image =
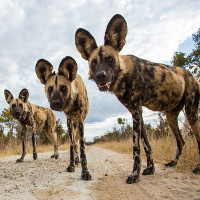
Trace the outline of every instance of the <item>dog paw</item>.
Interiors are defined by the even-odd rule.
[[[134,174],[130,175],[126,181],[127,185],[128,184],[136,183],[140,181],[139,179],[139,175],[132,175]]]
[[[176,162],[172,160],[173,161],[169,161],[171,162],[165,164],[166,167],[173,167],[177,165],[177,162]]]
[[[79,162],[79,157],[76,157],[75,160],[75,165],[78,165],[80,161]]]
[[[55,157],[55,159],[58,159],[59,158],[59,154],[56,154]]]
[[[21,159],[17,159],[16,162],[16,163],[20,163],[24,161],[24,160],[20,158]]]
[[[37,158],[37,153],[35,151],[33,154],[33,159],[36,160]]]
[[[155,168],[153,167],[148,167],[145,169],[144,170],[142,174],[143,175],[150,175],[154,174],[155,170]]]
[[[59,158],[59,154],[54,154],[50,157],[53,158],[58,159]]]
[[[197,165],[197,166],[193,171],[194,174],[200,174],[200,165]]]
[[[75,167],[71,165],[69,165],[66,170],[68,172],[74,172],[75,171]]]
[[[85,181],[91,180],[91,176],[88,170],[84,169],[82,170],[81,179],[83,180],[87,180]]]

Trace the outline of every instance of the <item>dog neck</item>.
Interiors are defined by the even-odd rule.
[[[74,84],[75,84],[73,80],[71,87],[71,91],[70,95],[65,104],[65,107],[64,111],[65,113],[69,113],[74,109],[75,105],[75,103],[77,99],[78,94],[76,93],[78,93],[76,89]]]
[[[127,72],[128,74],[127,64],[125,60],[124,61],[124,56],[119,56],[119,61],[120,65],[119,70],[116,75],[114,79],[112,84],[109,89],[110,92],[115,94],[117,96],[122,96],[124,93],[126,89],[126,85],[124,81],[123,83],[123,79],[127,78],[126,77]]]
[[[30,103],[28,101],[26,104],[26,108],[23,112],[21,119],[19,120],[22,124],[23,123],[25,122],[25,124],[30,114],[31,116],[32,113],[32,107]]]

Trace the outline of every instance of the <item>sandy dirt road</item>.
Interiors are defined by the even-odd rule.
[[[15,164],[15,160],[20,156],[13,156],[0,158],[0,200],[17,199],[24,200],[62,200],[70,199],[85,200],[95,199],[100,200],[130,200],[164,200],[168,199],[179,200],[200,200],[200,176],[196,175],[179,173],[172,169],[165,168],[164,166],[156,165],[156,174],[149,176],[141,176],[139,183],[130,185],[125,183],[127,176],[131,173],[133,162],[131,156],[118,153],[92,146],[87,149],[88,167],[92,177],[92,181],[83,181],[80,179],[81,171],[80,163],[73,174],[65,171],[65,170],[69,162],[69,151],[60,151],[60,157],[57,161],[50,158],[52,152],[38,154],[38,160],[34,161],[33,162],[32,155],[27,155],[24,162],[22,163]],[[145,163],[143,163],[144,168]]]

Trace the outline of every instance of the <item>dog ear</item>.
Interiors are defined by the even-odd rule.
[[[27,89],[22,89],[20,93],[18,98],[20,99],[25,103],[28,101],[29,93]]]
[[[48,79],[52,76],[56,74],[54,73],[56,72],[52,73],[53,67],[51,64],[51,63],[44,59],[39,59],[37,63],[35,69],[36,74],[42,84],[45,84]]]
[[[87,60],[88,60],[91,54],[94,50],[95,49],[97,48],[97,45],[95,40],[93,36],[87,31],[84,29],[80,28],[76,31],[75,38],[75,42],[77,50],[79,51],[82,57],[83,58]]]
[[[116,50],[120,52],[125,44],[125,40],[127,33],[127,24],[125,20],[121,15],[117,14],[115,15],[114,15],[108,24],[107,27],[105,34],[104,41],[104,45],[108,45],[113,47]]]
[[[62,75],[66,77],[68,80],[72,81],[76,78],[77,70],[77,64],[75,60],[71,57],[70,56],[66,56],[61,62],[58,69],[58,75]]]
[[[8,104],[10,104],[11,100],[12,102],[13,96],[10,91],[5,89],[4,92],[5,98]]]

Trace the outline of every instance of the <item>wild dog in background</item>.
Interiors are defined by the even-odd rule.
[[[22,146],[23,152],[21,158],[16,161],[17,163],[19,162],[23,162],[26,154],[26,139],[27,125],[32,127],[32,135],[33,155],[33,159],[36,160],[37,158],[36,143],[36,139],[35,137],[36,133],[36,129],[42,129],[44,130],[47,137],[54,145],[54,154],[52,158],[58,159],[59,156],[58,151],[58,147],[57,136],[54,131],[55,131],[56,121],[56,117],[52,111],[50,109],[37,106],[28,102],[29,93],[27,89],[22,89],[20,93],[18,98],[13,98],[13,95],[8,90],[4,90],[5,98],[7,102],[9,105],[9,111],[13,117],[15,119],[20,123],[21,131]]]
[[[38,78],[40,79],[41,83],[45,85],[45,92],[50,103],[51,109],[58,111],[64,111],[67,118],[67,122],[68,130],[71,142],[70,149],[70,164],[67,169],[68,172],[74,172],[75,168],[75,164],[79,164],[79,158],[77,148],[77,143],[80,136],[80,154],[82,169],[82,173],[81,178],[84,180],[90,180],[91,176],[87,168],[87,163],[85,151],[84,140],[84,121],[87,115],[89,108],[89,103],[86,89],[84,84],[81,78],[77,73],[77,64],[73,58],[66,56],[61,62],[58,69],[58,73],[52,72],[53,66],[47,60],[41,59],[37,62],[35,70]],[[74,150],[76,154],[76,158],[74,158]]]
[[[199,92],[199,86],[197,82],[190,72],[181,68],[169,66],[148,61],[137,57],[133,55],[119,55],[119,53],[125,44],[125,40],[127,33],[127,25],[125,20],[121,15],[117,14],[112,18],[107,26],[104,39],[104,45],[98,47],[94,38],[89,32],[81,28],[76,31],[75,40],[76,46],[82,57],[88,61],[89,67],[89,79],[95,81],[100,91],[108,91],[115,94],[121,103],[131,112],[133,120],[133,146],[134,164],[132,173],[128,178],[126,182],[129,183],[134,183],[139,181],[139,176],[141,165],[140,147],[139,142],[141,137],[147,158],[147,168],[143,171],[143,175],[149,175],[154,173],[154,164],[152,156],[152,150],[148,141],[144,126],[142,115],[142,105],[154,111],[165,111],[169,125],[176,138],[177,144],[177,151],[175,157],[165,166],[175,166],[182,152],[184,141],[178,127],[178,116],[181,109],[185,106],[186,115],[198,142],[199,154],[200,152],[200,138],[198,116]],[[200,171],[200,155],[199,157],[199,161],[193,172],[198,174]]]

